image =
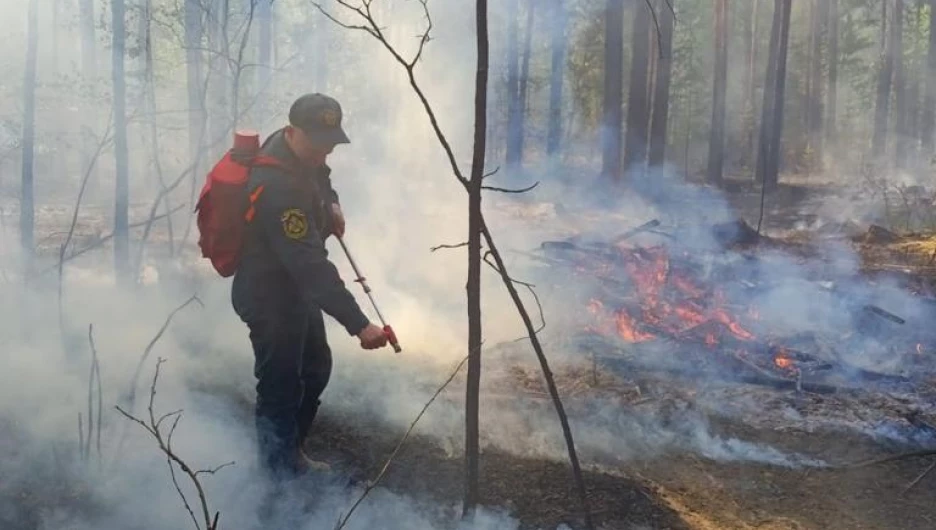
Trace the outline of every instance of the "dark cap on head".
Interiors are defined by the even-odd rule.
[[[289,120],[290,124],[300,129],[314,142],[320,144],[334,144],[351,143],[341,126],[342,116],[342,110],[340,105],[334,98],[318,93],[301,95],[292,105],[289,112]]]

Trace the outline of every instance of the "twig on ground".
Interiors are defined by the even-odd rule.
[[[235,463],[231,462],[220,466],[211,471],[195,471],[179,457],[174,453],[171,447],[171,439],[181,418],[181,410],[166,414],[156,419],[153,406],[160,367],[165,360],[160,357],[157,361],[154,377],[150,389],[150,396],[148,410],[148,423],[134,416],[117,405],[114,406],[123,416],[141,426],[154,437],[160,449],[166,456],[173,483],[193,521],[197,529],[201,529],[199,521],[176,479],[175,470],[173,464],[177,465],[190,479],[198,494],[201,511],[201,518],[205,521],[205,530],[217,530],[217,523],[220,512],[216,512],[213,520],[210,514],[204,490],[198,478],[199,473],[213,472]],[[160,429],[161,422],[170,417],[174,417],[174,422],[166,439]]]
[[[456,367],[445,381],[436,391],[420,411],[398,443],[374,480],[369,482],[362,493],[343,518],[340,517],[339,522],[335,525],[335,530],[340,530],[344,527],[355,510],[374,487],[376,487],[385,474],[394,459],[413,430],[415,426],[429,407],[455,377],[462,367],[468,360],[469,356],[465,356]]]
[[[930,465],[911,482],[908,484],[902,492],[902,495],[905,495],[928,474],[936,467],[936,459]]]

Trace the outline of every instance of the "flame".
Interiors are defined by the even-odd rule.
[[[708,288],[684,272],[673,268],[665,246],[643,248],[631,248],[617,247],[622,267],[632,284],[637,303],[635,307],[619,308],[610,319],[619,337],[628,342],[642,342],[654,339],[660,333],[681,336],[704,324],[718,323],[737,339],[743,341],[752,341],[757,338],[749,331],[725,308],[726,296],[720,290]],[[710,347],[721,343],[720,334],[707,326],[703,335],[696,334],[697,339]],[[604,305],[599,301],[593,300],[588,303],[588,310],[593,314],[603,313]],[[595,268],[605,271],[612,269],[607,263]]]
[[[922,355],[924,352],[923,344],[921,343],[917,343],[916,346],[916,351],[918,355]]]
[[[777,367],[784,369],[789,369],[793,368],[794,364],[793,360],[783,354],[779,354],[774,358],[774,362]]]

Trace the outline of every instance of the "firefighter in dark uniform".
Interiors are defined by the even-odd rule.
[[[316,465],[302,448],[319,406],[319,398],[328,383],[333,363],[327,340],[323,312],[337,320],[350,335],[358,337],[364,349],[382,348],[388,342],[384,330],[369,321],[331,263],[324,242],[330,234],[344,235],[344,221],[336,194],[332,188],[326,159],[336,145],[350,143],[341,126],[342,110],[336,99],[320,94],[306,94],[294,102],[289,113],[289,124],[269,137],[262,146],[262,153],[276,158],[291,170],[287,171],[270,167],[252,168],[247,187],[252,193],[262,186],[246,236],[241,262],[233,281],[232,300],[235,311],[247,325],[255,355],[256,399],[256,426],[262,464],[276,476],[293,476]]]

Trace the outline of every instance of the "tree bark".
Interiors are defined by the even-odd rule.
[[[673,14],[666,2],[657,2],[657,14],[660,24],[660,53],[656,71],[655,92],[653,99],[653,115],[650,134],[649,167],[661,166],[665,160],[665,151],[667,140],[667,133],[672,65],[673,60],[672,53],[673,29],[674,19]]]
[[[112,0],[112,28],[113,34],[112,57],[112,71],[115,167],[116,178],[115,203],[114,246],[115,272],[119,284],[128,285],[132,282],[129,258],[129,237],[128,220],[129,198],[129,169],[127,135],[125,63],[126,24],[124,0]]]
[[[522,111],[520,98],[519,45],[518,39],[519,25],[519,0],[508,0],[507,5],[508,28],[507,43],[507,66],[508,70],[507,81],[507,99],[508,115],[506,153],[506,167],[513,168],[519,166],[522,156],[521,152],[522,130],[521,115]]]
[[[828,79],[826,111],[826,120],[825,135],[828,143],[835,143],[837,135],[837,91],[839,52],[839,32],[838,19],[839,15],[838,0],[829,0],[829,21],[828,30],[829,36],[828,59]]]
[[[635,4],[632,37],[632,54],[627,113],[627,126],[625,135],[624,158],[624,171],[628,172],[637,169],[642,171],[648,155],[648,123],[649,113],[647,97],[650,27],[653,23],[646,3],[641,1]]]
[[[561,114],[567,40],[566,34],[567,18],[565,0],[553,0],[553,14],[551,52],[551,68],[549,106],[549,118],[547,138],[547,155],[555,155],[560,152],[562,132],[562,114]]]
[[[603,115],[601,131],[602,149],[602,174],[610,179],[620,182],[623,176],[621,169],[622,143],[623,87],[623,22],[624,0],[606,0],[605,17],[604,85],[603,90]]]
[[[476,8],[477,40],[477,64],[475,86],[475,114],[473,155],[471,173],[468,187],[469,201],[467,300],[468,322],[468,348],[469,354],[466,393],[466,482],[463,515],[474,513],[479,499],[479,405],[482,337],[480,281],[481,258],[480,251],[483,222],[481,204],[482,189],[485,161],[486,123],[488,72],[488,43],[487,0],[477,0]]]
[[[38,0],[30,0],[28,7],[26,63],[23,90],[24,106],[22,137],[21,185],[20,202],[20,243],[23,255],[23,267],[24,275],[31,269],[35,252],[34,219],[35,214],[34,191],[35,112],[37,76],[38,22]]]
[[[872,145],[872,155],[876,158],[881,156],[885,153],[886,147],[891,86],[893,74],[893,43],[888,43],[887,34],[887,5],[890,0],[882,0],[881,36],[881,59],[877,83]]]
[[[760,182],[766,187],[771,144],[770,137],[772,129],[773,109],[776,93],[776,70],[781,27],[783,18],[783,0],[774,0],[774,8],[772,20],[764,87],[758,147],[757,160],[755,167],[755,179]]]
[[[712,115],[711,130],[709,140],[708,171],[708,182],[719,187],[723,181],[724,151],[727,75],[727,44],[728,0],[715,0],[715,51]]]
[[[936,105],[936,0],[929,0],[929,39],[926,69],[926,89],[922,123],[922,146],[926,155],[931,155],[936,149]]]

